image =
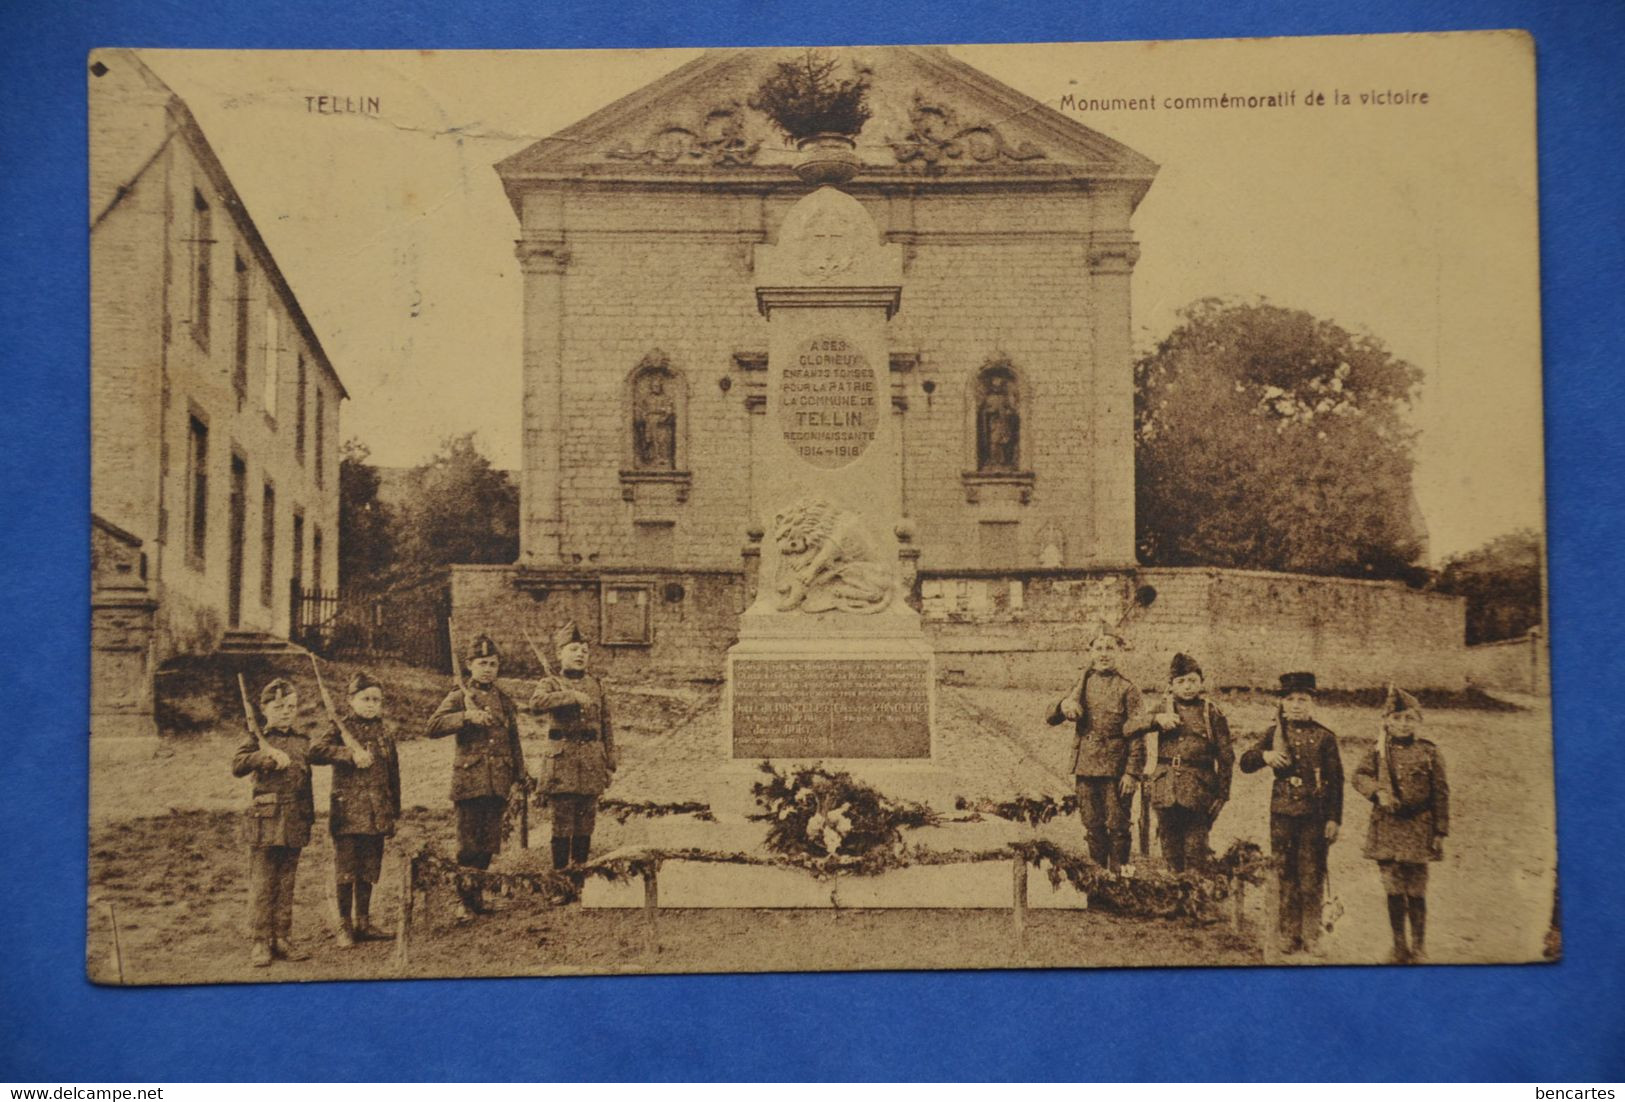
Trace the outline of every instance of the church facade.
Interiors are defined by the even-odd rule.
[[[758,452],[780,431],[766,403],[767,323],[757,295],[756,249],[775,243],[787,211],[811,190],[793,171],[798,155],[750,100],[765,75],[798,51],[716,50],[495,166],[518,221],[517,261],[523,276],[524,389],[520,560],[512,567],[458,567],[452,583],[456,630],[510,631],[523,654],[518,624],[594,623],[610,670],[657,669],[716,676],[753,587],[763,531],[779,503],[763,500]],[[855,140],[862,169],[843,185],[904,259],[899,304],[887,327],[890,413],[900,446],[905,579],[945,651],[1024,654],[1032,677],[1073,669],[1085,621],[1111,615],[1136,588],[1130,279],[1138,254],[1131,222],[1158,169],[1148,158],[991,78],[939,48],[873,47],[841,51],[840,58],[867,78],[871,116]]]

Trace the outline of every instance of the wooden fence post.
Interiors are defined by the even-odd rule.
[[[409,963],[414,904],[415,857],[403,854],[400,861],[401,877],[398,905],[395,962],[398,969],[403,969]]]
[[[1013,858],[1012,869],[1012,927],[1018,951],[1024,949],[1025,924],[1028,899],[1028,867],[1025,857],[1018,854]]]
[[[650,958],[657,957],[660,951],[658,920],[659,901],[658,894],[657,865],[651,861],[642,871],[644,894],[643,906],[646,923],[646,947]]]
[[[1246,905],[1246,880],[1240,876],[1233,876],[1231,880],[1233,900],[1233,928],[1238,933],[1244,933],[1246,925],[1245,909]]]
[[[126,981],[120,934],[114,905],[110,900],[106,905],[111,930],[117,976],[119,985],[124,985]]]

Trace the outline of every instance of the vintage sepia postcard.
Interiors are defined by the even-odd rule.
[[[1546,622],[1533,47],[1519,32],[1240,41],[491,53],[96,51],[88,58],[92,291],[92,664],[87,972],[106,985],[645,972],[1541,961],[1560,954]]]

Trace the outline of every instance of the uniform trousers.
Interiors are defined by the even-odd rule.
[[[256,941],[290,937],[291,921],[297,870],[301,854],[300,847],[257,846],[250,849],[250,934]]]
[[[1204,812],[1176,805],[1156,809],[1163,856],[1171,870],[1180,871],[1199,865],[1210,855],[1209,836],[1212,822]]]
[[[335,882],[339,884],[352,884],[358,882],[376,884],[380,878],[385,836],[380,834],[340,834],[333,837],[334,848]]]
[[[589,835],[595,830],[598,798],[595,794],[555,793],[547,797],[552,816],[552,831],[554,837]]]
[[[1378,860],[1379,870],[1385,893],[1391,896],[1405,896],[1413,898],[1426,897],[1429,867],[1426,862],[1411,862],[1392,860]]]
[[[489,868],[492,855],[501,851],[503,819],[508,801],[500,797],[484,796],[456,801],[458,828],[458,865],[482,869]]]
[[[1327,853],[1325,834],[1325,820],[1317,816],[1291,816],[1272,814],[1270,820],[1271,851],[1277,861],[1279,890],[1278,926],[1281,939],[1311,945],[1319,938],[1324,893]]]
[[[1126,864],[1130,861],[1131,843],[1129,807],[1132,796],[1125,796],[1120,791],[1121,777],[1077,776],[1076,783],[1079,812],[1087,837],[1091,860],[1104,867]]]

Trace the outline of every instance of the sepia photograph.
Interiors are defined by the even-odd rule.
[[[106,986],[653,973],[1542,963],[1562,958],[1548,633],[1534,42],[1520,31],[1148,42],[543,51],[235,51],[101,48],[88,56],[91,514],[88,979]]]

